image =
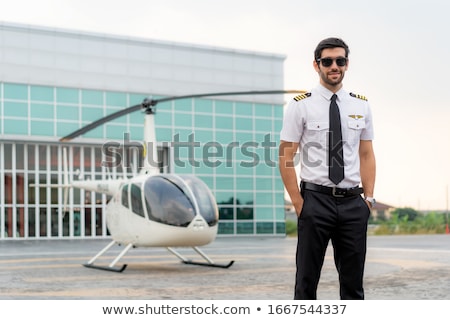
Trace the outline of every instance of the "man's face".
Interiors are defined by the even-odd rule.
[[[348,61],[345,57],[345,49],[339,47],[337,48],[323,49],[321,56],[320,61],[314,61],[314,69],[318,72],[320,79],[320,83],[330,90],[334,90],[339,89],[342,85],[342,81],[344,77],[345,73],[348,68]],[[345,65],[342,65],[343,59],[345,59]],[[331,66],[329,64],[331,58]]]

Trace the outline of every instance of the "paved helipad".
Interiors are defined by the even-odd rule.
[[[164,248],[139,248],[130,250],[119,263],[129,264],[123,273],[110,272],[86,268],[82,266],[110,241],[109,239],[85,240],[8,240],[0,241],[0,299],[155,299],[196,300],[215,299],[292,300],[295,271],[295,260],[296,238],[284,238],[219,237],[215,242],[202,248],[216,263],[225,263],[235,259],[235,264],[228,269],[186,265]],[[445,300],[450,299],[450,235],[431,235],[427,236],[370,236],[365,278],[366,300],[394,299],[422,299]],[[320,300],[339,299],[337,277],[330,248],[328,249],[317,296]],[[98,261],[107,266],[121,249],[116,248],[106,258]],[[191,249],[178,249],[189,258],[197,258]]]

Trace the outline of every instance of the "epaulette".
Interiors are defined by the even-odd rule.
[[[350,93],[350,97],[351,96],[355,98],[362,99],[360,100],[368,101],[368,100],[365,96],[353,93]]]
[[[311,93],[309,92],[307,93],[301,94],[296,96],[293,98],[295,101],[299,101],[306,98],[311,96]]]

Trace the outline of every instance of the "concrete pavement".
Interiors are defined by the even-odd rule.
[[[292,300],[295,271],[295,260],[296,238],[220,237],[214,242],[201,249],[216,262],[223,264],[235,259],[235,264],[228,269],[204,267],[184,264],[164,248],[138,248],[130,250],[119,263],[128,263],[128,267],[122,274],[87,268],[82,266],[110,241],[109,239],[67,240],[10,240],[0,241],[0,299],[125,299],[202,300],[206,299],[229,300],[245,299],[252,300]],[[366,299],[371,300],[399,299],[404,300],[415,299],[450,300],[450,235],[425,235],[421,236],[369,236],[365,281]],[[317,297],[322,300],[339,299],[337,275],[330,246],[325,261]],[[107,255],[109,260],[102,258],[99,263],[107,265],[121,249],[117,248]],[[178,249],[183,255],[198,260],[191,249]]]

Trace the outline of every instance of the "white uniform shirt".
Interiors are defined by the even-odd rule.
[[[285,111],[282,129],[280,135],[280,140],[299,143],[300,161],[300,180],[326,186],[335,186],[328,178],[328,149],[329,109],[333,93],[321,85],[312,90],[310,94],[297,96],[290,102]],[[337,186],[343,188],[350,188],[360,185],[359,144],[360,140],[373,140],[373,127],[370,106],[364,97],[350,93],[342,89],[336,93],[340,112],[343,142],[344,168],[344,179]]]

